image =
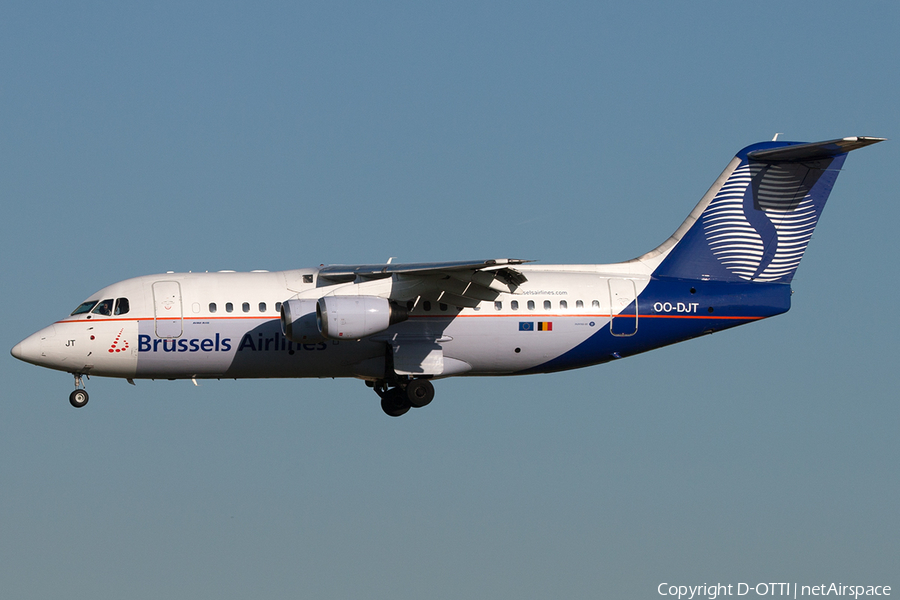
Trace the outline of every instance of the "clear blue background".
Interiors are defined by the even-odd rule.
[[[858,134],[896,139],[850,155],[796,278],[793,310],[784,316],[600,367],[556,375],[439,381],[433,405],[395,420],[382,415],[376,396],[359,381],[319,380],[191,382],[90,380],[88,408],[70,409],[71,376],[3,358],[0,362],[0,594],[5,598],[655,598],[658,583],[837,582],[900,587],[897,226],[900,5],[893,2],[368,3],[150,2],[136,4],[11,2],[0,14],[0,194],[4,349],[66,314],[97,289],[126,277],[168,271],[281,269],[328,264],[519,257],[554,263],[616,262],[640,255],[672,233],[740,147],[784,133],[781,139],[815,141]]]

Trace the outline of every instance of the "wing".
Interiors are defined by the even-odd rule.
[[[390,278],[392,282],[390,298],[399,301],[413,300],[419,297],[431,297],[440,302],[460,306],[475,306],[481,301],[494,300],[501,292],[512,293],[527,280],[524,274],[513,266],[533,261],[518,259],[491,259],[489,260],[429,263],[409,263],[366,265],[333,265],[320,268],[318,272],[318,287],[343,284],[362,284]]]

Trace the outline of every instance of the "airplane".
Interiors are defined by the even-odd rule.
[[[86,405],[89,398],[82,378],[96,376],[136,379],[185,379],[347,377],[360,378],[379,395],[384,413],[395,417],[430,403],[434,396],[433,380],[454,376],[492,376],[549,373],[601,364],[783,313],[790,308],[792,280],[848,152],[885,140],[855,136],[814,143],[779,141],[756,143],[739,151],[675,233],[656,248],[632,260],[614,264],[539,265],[524,259],[499,259],[430,263],[337,265],[273,272],[166,273],[132,278],[100,289],[64,318],[24,339],[10,351],[16,359],[73,374],[76,388],[68,399],[76,409]]]

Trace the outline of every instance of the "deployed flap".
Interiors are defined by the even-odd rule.
[[[399,375],[441,375],[443,371],[443,354],[442,347],[433,340],[421,339],[412,339],[399,337],[392,340],[394,372]]]

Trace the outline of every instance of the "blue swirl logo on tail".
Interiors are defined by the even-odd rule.
[[[723,266],[742,280],[766,282],[779,280],[795,271],[811,238],[820,214],[811,190],[827,171],[794,163],[782,165],[777,164],[749,163],[738,167],[704,212],[701,219],[706,240],[713,254]]]

